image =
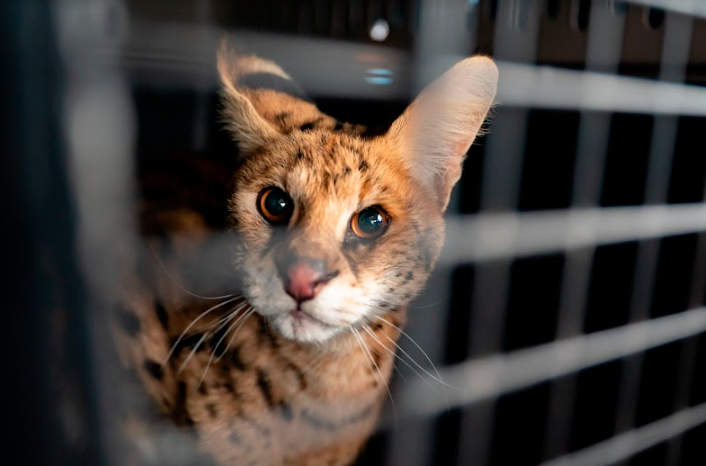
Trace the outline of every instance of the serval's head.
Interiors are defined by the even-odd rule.
[[[341,129],[309,125],[284,131],[262,115],[274,112],[262,105],[277,105],[276,101],[255,101],[257,94],[239,88],[232,55],[225,49],[219,55],[219,70],[223,88],[227,126],[238,143],[242,162],[235,176],[234,189],[230,201],[233,230],[236,236],[236,268],[243,278],[243,292],[252,307],[285,337],[304,342],[323,342],[354,327],[391,312],[401,311],[422,289],[442,248],[444,233],[443,215],[453,187],[461,175],[463,159],[478,133],[494,100],[498,73],[493,61],[485,57],[472,57],[458,63],[424,90],[382,137],[365,138]],[[311,104],[302,100],[301,112],[311,112]]]

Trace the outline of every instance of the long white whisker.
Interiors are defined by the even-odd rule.
[[[395,423],[397,427],[398,419],[397,412],[391,392],[383,374],[373,357],[366,346],[362,337],[355,328],[351,328],[353,334],[357,339],[360,345],[362,350],[366,353],[374,367],[376,369],[382,380],[381,380],[387,391],[390,398],[391,403],[395,417]],[[375,372],[372,373],[375,374]]]
[[[192,327],[202,318],[208,314],[219,308],[236,300],[240,298],[240,296],[236,296],[220,303],[210,308],[201,314],[192,321],[185,329],[180,335],[170,349],[161,366],[167,365],[166,364],[173,354],[173,353],[180,342]]]
[[[395,357],[396,358],[403,363],[407,365],[407,366],[424,380],[424,378],[412,367],[403,359],[393,351],[383,344],[377,337],[371,329],[366,326],[360,327],[367,332],[375,341],[389,353],[393,356],[393,362]],[[404,379],[403,375],[399,369],[393,365],[393,366],[400,376]]]
[[[199,347],[203,342],[205,340],[209,333],[205,332],[201,338],[199,340],[185,360],[182,363],[176,373],[176,376],[180,374],[197,351]]]
[[[218,363],[227,352],[235,338],[237,334],[242,327],[250,316],[256,311],[252,308],[239,317],[231,326],[232,329],[237,325],[227,345],[225,350],[216,360]],[[238,321],[240,324],[238,325]]]
[[[162,269],[175,285],[182,291],[189,295],[200,299],[211,300],[216,300],[229,298],[235,296],[234,294],[231,294],[220,296],[211,297],[198,295],[188,290],[179,283],[170,273],[158,255],[152,243],[150,241],[149,245],[154,255]]]
[[[399,332],[410,340],[424,356],[431,365],[436,374],[436,377],[431,374],[427,371],[421,366],[405,351],[395,342],[386,335],[385,336],[405,355],[430,377],[440,383],[444,386],[451,388],[455,390],[460,390],[457,388],[452,386],[445,383],[442,379],[439,372],[434,364],[428,356],[424,351],[411,337],[398,327],[380,316],[375,316],[379,319],[398,330]]]
[[[204,379],[216,353],[222,341],[224,340],[228,333],[228,328],[224,333],[218,341],[212,351],[210,356],[206,367],[196,387],[200,386]],[[247,303],[242,304],[236,309],[229,314],[228,319],[215,330],[213,334],[217,334],[220,331],[234,319],[239,312],[247,306]]]

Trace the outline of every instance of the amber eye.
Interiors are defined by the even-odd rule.
[[[288,221],[293,211],[293,201],[284,191],[276,187],[269,187],[262,190],[259,195],[257,203],[259,212],[269,222],[273,224],[279,224]]]
[[[354,214],[351,220],[351,228],[353,232],[358,238],[365,239],[371,239],[379,236],[384,232],[389,222],[389,217],[385,211],[375,205],[364,209]]]

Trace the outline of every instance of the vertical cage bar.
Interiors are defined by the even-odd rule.
[[[415,64],[414,87],[417,92],[421,89],[449,66],[468,54],[469,34],[466,21],[467,5],[465,0],[455,0],[448,2],[437,2],[433,0],[422,0],[420,3],[418,28],[415,43]],[[436,364],[440,364],[443,358],[444,347],[437,342],[443,342],[449,313],[448,297],[451,292],[450,286],[452,270],[444,268],[436,270],[426,287],[426,291],[421,299],[416,302],[417,309],[411,308],[406,332],[427,352],[429,358]],[[391,436],[387,463],[394,466],[422,466],[430,463],[434,436],[434,420],[418,418],[404,423]],[[451,200],[448,211],[453,212],[457,211],[457,200],[454,196]],[[402,338],[401,344],[411,350],[410,354],[419,354]],[[444,24],[443,28],[438,28],[439,24]],[[434,396],[430,389],[429,396]]]
[[[124,407],[120,383],[126,382],[119,376],[107,324],[110,306],[116,302],[121,273],[132,270],[138,243],[136,236],[134,170],[135,120],[129,90],[117,61],[119,53],[105,54],[106,50],[118,52],[126,39],[129,28],[127,10],[121,0],[95,0],[89,3],[79,0],[55,1],[60,48],[64,62],[63,101],[65,107],[63,135],[67,143],[69,168],[78,211],[77,233],[79,242],[78,257],[82,275],[88,286],[88,304],[93,311],[89,315],[91,342],[89,351],[96,371],[95,392],[104,429],[101,433],[106,446],[106,463],[123,465],[125,451],[121,447],[119,429],[115,422]]]
[[[4,278],[5,349],[8,378],[3,386],[8,400],[6,412],[11,424],[9,441],[3,445],[12,463],[67,466],[77,464],[102,465],[101,427],[93,393],[94,374],[90,359],[87,311],[83,298],[83,283],[79,276],[75,254],[75,207],[70,191],[65,148],[61,132],[62,120],[61,81],[58,77],[62,68],[58,47],[58,33],[53,1],[10,0],[0,4],[0,43],[3,50],[3,95],[1,108],[4,115],[2,170],[5,179],[1,183],[5,232],[2,247],[3,264],[7,274]]]
[[[645,195],[645,204],[664,204],[667,199],[672,162],[678,127],[678,118],[674,116],[657,116],[653,128]],[[667,14],[664,41],[660,63],[660,80],[683,82],[690,48],[692,25],[691,17],[672,14]],[[635,322],[647,319],[656,277],[660,244],[659,238],[639,242],[629,320]],[[644,353],[639,353],[625,359],[620,384],[618,403],[618,414],[615,427],[616,432],[624,432],[634,427],[644,359]]]
[[[582,112],[576,150],[577,156],[573,178],[572,207],[594,207],[598,205],[608,145],[610,126],[610,115]],[[560,339],[575,336],[582,333],[595,246],[568,251],[562,285],[556,338]],[[615,14],[608,4],[594,3],[591,7],[589,23],[586,69],[592,71],[616,72],[619,62],[619,53],[623,39],[624,16]],[[553,382],[550,389],[548,415],[543,457],[550,458],[567,453],[573,417],[573,408],[576,392],[576,378],[570,377]],[[574,234],[575,229],[570,227],[568,235]],[[582,228],[577,223],[576,228]]]
[[[511,211],[517,208],[520,181],[529,108],[516,108],[503,110],[503,118],[494,123],[493,130],[486,141],[485,159],[482,180],[481,211]],[[480,265],[477,270],[474,288],[469,333],[469,354],[473,357],[486,353],[498,352],[502,349],[504,325],[511,264],[508,259]],[[535,64],[540,21],[542,2],[521,2],[513,0],[499,1],[493,39],[495,59]],[[457,466],[472,464],[482,466],[489,461],[496,404],[496,399],[491,399],[472,412],[463,412],[460,432],[461,440]]]

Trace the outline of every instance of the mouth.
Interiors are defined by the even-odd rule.
[[[305,325],[313,323],[326,327],[331,328],[335,328],[335,326],[323,321],[320,319],[305,311],[299,305],[288,313],[289,317],[298,325]]]

